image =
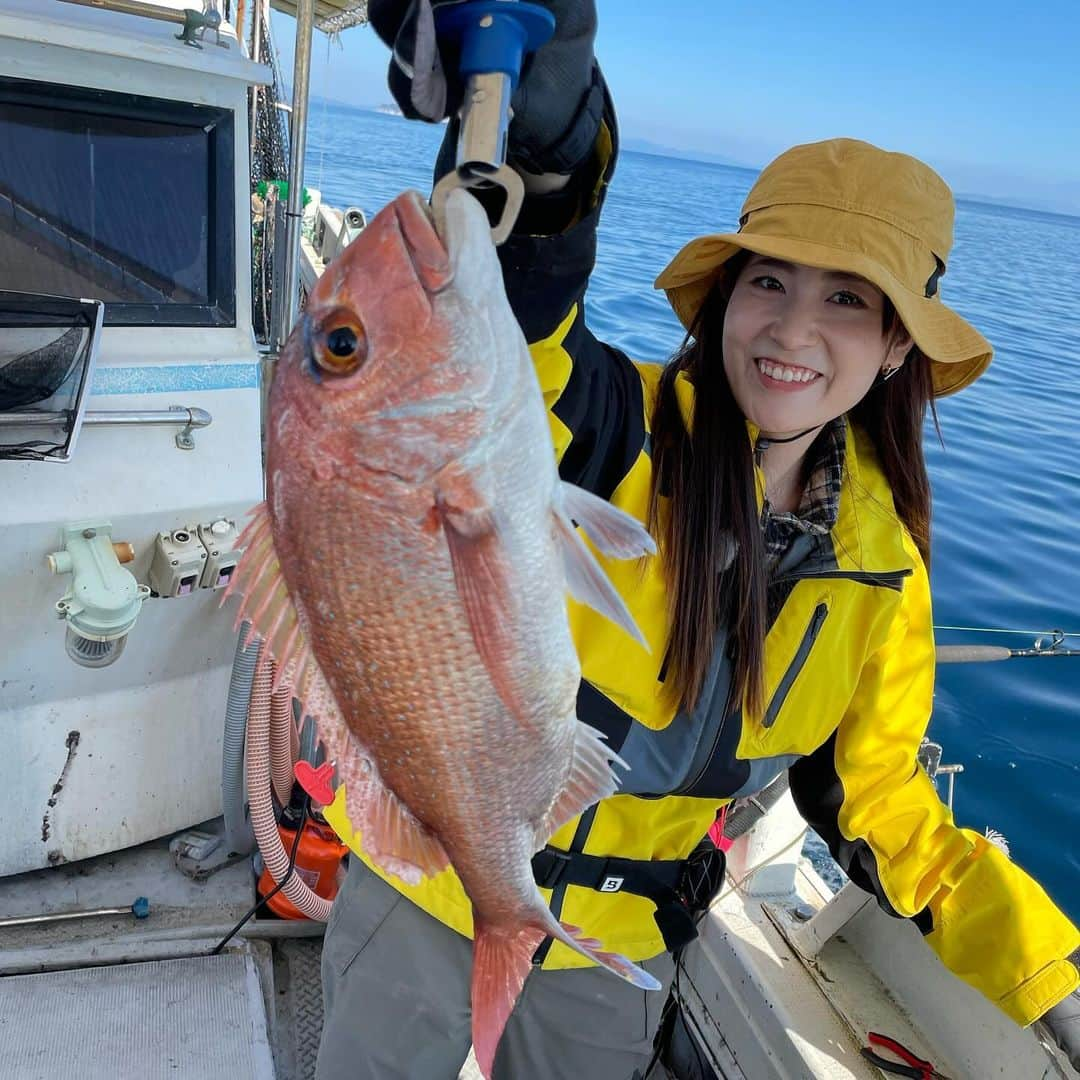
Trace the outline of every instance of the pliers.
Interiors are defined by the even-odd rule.
[[[900,1076],[909,1077],[913,1080],[949,1080],[944,1075],[938,1072],[930,1062],[920,1058],[896,1040],[876,1032],[868,1032],[868,1040],[871,1045],[886,1049],[907,1064],[901,1064],[885,1058],[876,1053],[869,1047],[861,1048],[860,1053],[868,1061],[884,1072]]]

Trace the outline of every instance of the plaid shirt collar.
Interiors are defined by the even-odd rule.
[[[763,523],[766,554],[772,562],[786,551],[794,537],[800,533],[827,534],[837,521],[846,444],[846,420],[841,416],[826,425],[815,441],[810,451],[813,455],[809,481],[805,489],[797,513],[777,513],[770,508]]]

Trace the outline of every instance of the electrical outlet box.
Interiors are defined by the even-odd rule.
[[[153,557],[149,573],[150,586],[160,597],[174,597],[186,595],[198,589],[208,557],[208,551],[200,540],[196,527],[177,528],[171,533],[159,533],[155,541]]]
[[[202,588],[219,589],[227,586],[236,570],[243,549],[235,546],[240,534],[237,524],[230,519],[219,519],[211,523],[199,525],[197,531],[199,539],[207,554],[199,584]]]

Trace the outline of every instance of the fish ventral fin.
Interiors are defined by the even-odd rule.
[[[509,1017],[531,968],[532,957],[546,935],[545,931],[526,925],[517,930],[492,927],[481,920],[474,909],[474,938],[471,986],[472,1038],[478,1066],[486,1080],[490,1080],[497,1047]]]
[[[629,767],[606,743],[604,734],[579,720],[576,725],[572,762],[567,781],[538,830],[536,840],[538,850],[561,827],[599,801],[615,793],[620,782],[610,766],[617,764],[629,772]]]
[[[520,700],[513,664],[517,646],[513,636],[517,615],[507,555],[500,533],[497,517],[476,478],[462,466],[452,465],[441,471],[437,479],[435,504],[449,549],[457,592],[465,611],[472,638],[497,694],[510,712],[527,729],[535,728],[527,702]]]
[[[560,542],[568,590],[575,599],[593,608],[624,630],[647,651],[651,651],[647,642],[634,620],[624,601],[574,527],[572,522],[561,509],[555,508],[553,512],[556,535]]]

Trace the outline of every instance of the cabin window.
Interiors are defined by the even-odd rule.
[[[0,288],[102,300],[107,325],[235,326],[235,229],[233,183],[233,113],[228,110],[125,94],[0,78]]]

